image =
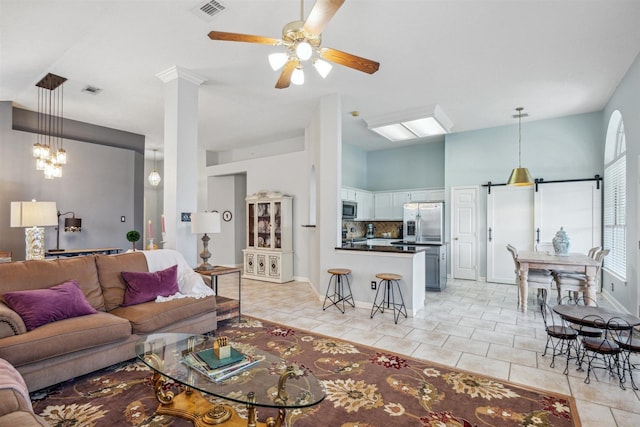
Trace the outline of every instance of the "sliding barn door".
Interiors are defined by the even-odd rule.
[[[534,204],[533,187],[492,187],[487,197],[487,281],[491,282],[515,284],[515,267],[512,257],[505,247],[510,244],[521,250],[532,250],[534,243]]]
[[[506,248],[506,243],[513,244],[519,251],[534,250],[536,243],[549,243],[562,226],[570,238],[570,252],[587,253],[591,247],[601,246],[602,198],[602,185],[598,186],[598,181],[577,181],[573,182],[547,183],[539,184],[537,193],[534,187],[492,187],[487,197],[487,282],[515,283],[514,263]]]
[[[601,246],[601,232],[602,210],[601,202],[602,190],[602,185],[598,186],[596,181],[580,181],[540,185],[538,190],[535,194],[535,220],[536,240],[543,242],[551,242],[558,230],[563,227],[570,239],[570,252],[587,253],[592,247]]]

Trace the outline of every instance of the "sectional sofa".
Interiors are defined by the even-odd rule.
[[[140,251],[115,255],[94,255],[64,259],[14,262],[0,264],[0,359],[5,359],[22,375],[29,391],[37,390],[135,357],[135,343],[142,337],[155,332],[184,332],[200,334],[215,330],[217,326],[217,305],[215,296],[186,297],[162,302],[150,301],[124,306],[124,301],[130,291],[122,273],[140,273],[149,272],[148,257]],[[53,321],[29,330],[20,315],[9,307],[7,298],[14,291],[37,290],[50,290],[60,284],[75,281],[81,290],[80,304],[93,313]],[[180,254],[168,252],[172,256],[178,256],[184,262]],[[45,306],[44,311],[55,308]]]

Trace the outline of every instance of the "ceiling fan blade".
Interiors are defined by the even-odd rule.
[[[334,49],[328,48],[323,48],[321,55],[326,60],[358,70],[370,74],[372,74],[379,70],[380,63],[354,55]]]
[[[295,60],[291,60],[286,63],[275,86],[276,88],[281,89],[289,87],[291,83],[291,77],[295,68],[299,65],[299,61]]]
[[[281,40],[268,37],[259,36],[236,33],[223,32],[215,31],[211,31],[208,35],[210,39],[214,40],[227,41],[231,41],[253,43],[275,45],[279,44]]]
[[[346,0],[317,0],[307,18],[304,25],[304,30],[312,35],[319,35],[323,30],[326,25],[331,19]]]

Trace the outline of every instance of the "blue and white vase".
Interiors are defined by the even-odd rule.
[[[567,234],[563,229],[563,227],[561,227],[552,240],[553,245],[556,255],[561,256],[568,256],[570,244],[570,240]]]

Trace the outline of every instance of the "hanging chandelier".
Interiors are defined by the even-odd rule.
[[[36,161],[36,170],[43,171],[45,179],[62,178],[62,167],[67,161],[67,154],[63,147],[63,83],[68,79],[49,73],[36,84],[38,91],[37,141],[33,146],[33,156]]]
[[[148,177],[148,179],[149,183],[153,186],[157,186],[159,185],[161,181],[161,177],[157,170],[156,155],[157,149],[153,149],[154,155],[154,168]]]
[[[513,169],[507,183],[508,186],[530,186],[534,184],[533,180],[527,167],[523,168],[521,164],[521,118],[529,115],[522,112],[524,108],[519,106],[516,110],[517,114],[512,117],[518,118],[518,156],[519,160],[518,167]]]

